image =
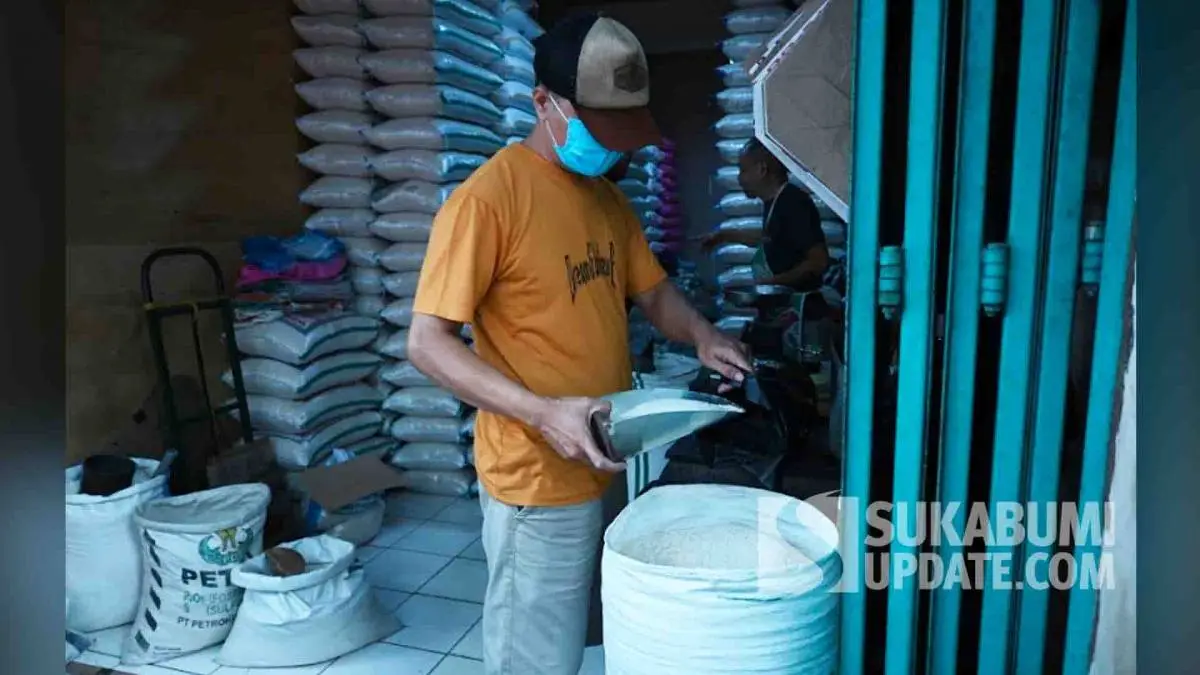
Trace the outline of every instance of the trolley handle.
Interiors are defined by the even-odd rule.
[[[198,257],[206,263],[212,273],[218,296],[225,296],[226,292],[225,283],[221,273],[219,263],[211,253],[201,248],[195,247],[166,247],[152,252],[143,261],[141,267],[141,289],[144,303],[150,304],[154,302],[151,279],[151,274],[155,263],[165,258],[178,257]]]

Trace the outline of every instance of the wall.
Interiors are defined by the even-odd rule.
[[[295,232],[304,216],[295,196],[307,178],[294,159],[301,143],[292,123],[298,107],[292,88],[294,38],[288,21],[293,9],[287,0],[245,3],[234,0],[210,0],[204,3],[165,3],[152,0],[67,0],[65,14],[67,301],[67,458],[80,458],[110,435],[147,395],[155,381],[139,290],[139,266],[145,254],[160,246],[190,244],[206,247],[219,258],[228,281],[236,273],[241,236]],[[168,264],[156,276],[157,289],[194,296],[211,295],[211,282],[202,267]],[[191,360],[186,325],[169,333],[169,344],[181,363]],[[203,333],[208,359],[221,363],[216,324],[205,322]]]

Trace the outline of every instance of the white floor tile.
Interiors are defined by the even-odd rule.
[[[416,552],[393,549],[382,553],[364,567],[368,580],[377,588],[406,592],[415,592],[427,582],[450,561],[448,557]]]
[[[483,658],[482,647],[482,621],[475,623],[474,626],[453,649],[451,653],[455,655],[480,660]]]
[[[92,651],[88,651],[76,658],[75,661],[82,664],[92,666],[99,668],[115,668],[119,663],[119,658],[115,656],[100,653]]]
[[[407,492],[401,492],[394,495],[389,495],[386,515],[390,518],[397,516],[408,519],[430,519],[437,515],[443,510],[456,501],[455,497],[449,497],[419,494]]]
[[[602,646],[588,647],[585,651],[583,664],[580,670],[580,675],[605,675],[605,669],[604,652]]]
[[[448,656],[433,672],[433,675],[484,675],[483,663],[479,661],[452,656]]]
[[[365,565],[375,558],[381,553],[386,550],[386,548],[371,546],[361,546],[356,549],[355,559],[361,565]]]
[[[419,590],[424,594],[478,603],[483,602],[487,584],[487,563],[459,558],[454,560]]]
[[[459,557],[473,560],[486,561],[486,557],[481,538],[480,538],[459,554]]]
[[[407,536],[417,529],[425,520],[421,520],[401,517],[387,521],[377,536],[369,542],[369,546],[380,549],[386,549],[392,547],[401,539]]]
[[[470,498],[456,501],[437,514],[434,518],[439,521],[456,523],[475,526],[477,534],[482,525],[483,517],[480,504],[478,498]]]
[[[88,633],[87,637],[92,640],[89,650],[95,652],[112,656],[121,656],[124,642],[131,628],[131,624]]]
[[[414,595],[397,609],[396,615],[404,626],[400,631],[385,640],[389,643],[441,653],[448,653],[463,637],[472,626],[481,619],[482,606],[477,604],[418,595]]]
[[[380,588],[376,588],[374,591],[381,607],[385,611],[391,613],[396,611],[411,595],[410,593],[389,590]]]
[[[448,522],[434,521],[427,521],[412,532],[395,543],[393,548],[450,556],[456,556],[481,536],[478,527]]]
[[[376,643],[354,653],[342,657],[320,675],[429,675],[444,656],[439,654],[382,643]]]
[[[218,670],[219,666],[215,659],[220,650],[220,645],[216,645],[200,651],[162,662],[157,665],[196,675],[211,675]]]
[[[274,668],[241,668],[225,666],[220,668],[214,675],[323,675],[333,666],[329,662],[315,665],[298,667]]]

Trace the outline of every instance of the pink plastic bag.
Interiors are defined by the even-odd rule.
[[[333,279],[339,276],[346,267],[347,260],[345,255],[339,255],[333,258],[322,261],[301,261],[296,263],[289,268],[280,272],[267,272],[254,265],[243,265],[239,271],[238,286],[242,287],[255,285],[266,281],[279,279],[295,281],[323,281]]]
[[[678,218],[682,217],[682,209],[678,203],[664,203],[658,212],[666,218]]]

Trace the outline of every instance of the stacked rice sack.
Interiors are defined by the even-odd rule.
[[[660,147],[649,146],[635,153],[625,177],[617,184],[628,198],[633,209],[641,221],[645,235],[652,249],[666,268],[673,269],[682,250],[685,228],[679,196],[674,143],[664,138]]]

